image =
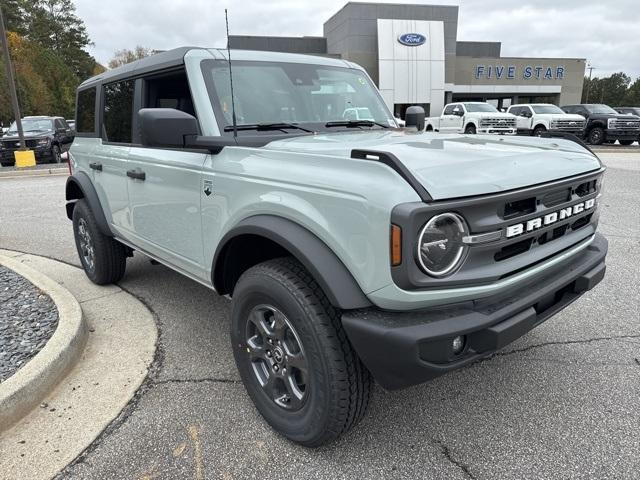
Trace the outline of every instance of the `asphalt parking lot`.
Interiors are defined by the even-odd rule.
[[[257,414],[238,379],[228,339],[228,302],[204,287],[136,254],[129,262],[126,275],[120,286],[140,298],[154,312],[160,331],[160,344],[151,374],[127,408],[78,460],[61,473],[60,478],[88,479],[215,478],[333,478],[525,479],[554,478],[638,479],[640,475],[640,214],[636,197],[640,191],[640,152],[629,150],[615,154],[603,149],[600,156],[608,167],[600,226],[610,243],[607,277],[599,286],[570,307],[491,358],[420,386],[396,392],[375,389],[369,414],[357,428],[332,445],[314,451],[295,446],[272,432]],[[44,255],[78,265],[71,228],[64,211],[64,176],[0,179],[0,247]]]

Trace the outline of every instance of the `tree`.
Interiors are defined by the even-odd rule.
[[[7,36],[16,75],[16,85],[23,115],[60,115],[68,118],[73,116],[75,101],[75,90],[78,83],[78,79],[57,53],[45,48],[38,43],[27,39],[11,31]],[[7,126],[13,119],[13,114],[6,84],[5,70],[3,63],[4,59],[0,58],[0,118]]]
[[[83,21],[75,15],[75,7],[71,0],[32,0],[24,3],[24,7],[28,29],[26,34],[28,38],[59,54],[81,80],[91,76],[95,61],[84,49],[92,44]]]
[[[119,50],[114,53],[114,57],[108,62],[108,67],[112,69],[123,65],[149,56],[153,54],[153,50],[139,45],[137,45],[134,50],[125,49]]]
[[[626,106],[636,106],[640,107],[640,76],[630,86],[627,91],[625,95],[624,104]]]
[[[613,106],[621,106],[625,103],[628,89],[631,80],[629,76],[622,72],[617,72],[608,77],[600,78],[597,77],[590,80],[587,76],[584,79],[582,101],[584,103],[601,103]]]
[[[23,34],[25,31],[25,25],[23,20],[25,15],[25,13],[22,0],[0,0],[0,6],[2,10],[5,22],[5,26],[7,30]]]

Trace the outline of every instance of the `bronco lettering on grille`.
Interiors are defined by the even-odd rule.
[[[506,238],[510,238],[521,234],[530,232],[557,222],[591,209],[595,206],[596,200],[594,199],[590,199],[588,200],[546,215],[528,220],[527,222],[511,225],[506,228]]]

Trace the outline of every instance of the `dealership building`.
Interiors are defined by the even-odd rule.
[[[363,3],[349,2],[324,23],[324,37],[273,37],[234,35],[228,40],[232,49],[262,50],[332,56],[354,62],[365,68],[380,90],[386,102],[397,116],[404,116],[404,110],[411,105],[422,105],[429,115],[439,115],[445,103],[460,101],[487,101],[502,109],[514,103],[541,102],[561,105],[580,103],[586,59],[570,58],[502,57],[500,42],[458,41],[458,6]]]

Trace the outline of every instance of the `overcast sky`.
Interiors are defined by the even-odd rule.
[[[595,67],[593,76],[606,76],[614,72],[623,71],[635,78],[640,76],[640,7],[638,0],[478,0],[390,1],[385,3],[459,4],[458,40],[502,41],[502,56],[560,57],[585,58]],[[90,50],[99,62],[106,64],[116,50],[140,45],[161,50],[187,45],[221,47],[226,45],[224,34],[224,7],[229,9],[231,35],[321,36],[324,22],[345,4],[345,0],[238,0],[234,1],[214,0],[75,0],[78,14],[85,22],[95,46]]]

